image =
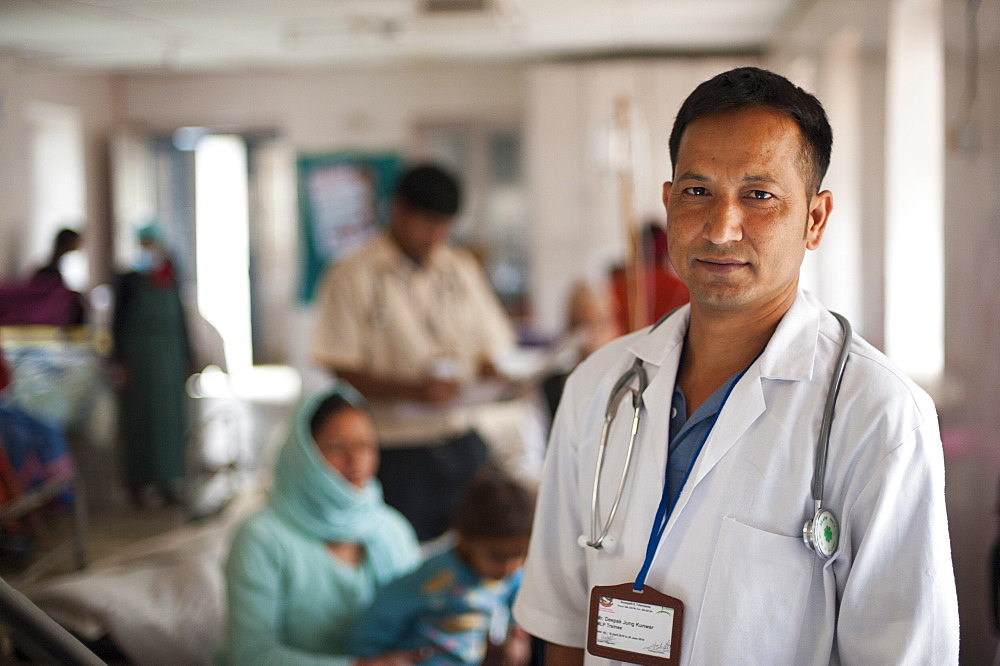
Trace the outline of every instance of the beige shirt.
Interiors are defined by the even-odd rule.
[[[437,248],[422,268],[404,256],[385,231],[360,251],[327,270],[319,290],[311,353],[314,360],[324,366],[363,371],[382,378],[416,382],[430,373],[434,367],[447,366],[464,382],[474,380],[480,361],[515,345],[515,333],[477,262],[468,252],[447,246]],[[457,407],[440,407],[405,401],[373,400],[372,410],[380,440],[385,447],[431,440],[463,432],[470,425],[467,410]]]

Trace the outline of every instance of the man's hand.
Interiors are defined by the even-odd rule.
[[[477,371],[478,378],[489,379],[504,378],[502,374],[490,358],[484,357],[479,360]]]
[[[366,372],[341,368],[332,368],[338,377],[349,383],[368,399],[401,399],[440,404],[452,400],[459,395],[461,386],[456,380],[429,377],[415,381],[404,381],[391,378],[377,377]]]
[[[449,402],[457,397],[461,389],[460,383],[453,380],[430,377],[426,379],[419,389],[417,398],[420,400],[437,404]]]

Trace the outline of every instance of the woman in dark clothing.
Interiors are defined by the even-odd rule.
[[[113,323],[114,352],[117,380],[120,389],[121,437],[126,483],[134,501],[143,506],[156,503],[161,499],[171,502],[179,501],[183,488],[187,415],[185,383],[192,367],[192,356],[185,316],[174,266],[161,244],[156,229],[148,226],[139,231],[140,257],[135,269],[119,278]]]

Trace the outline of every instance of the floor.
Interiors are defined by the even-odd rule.
[[[232,398],[199,401],[199,417],[188,445],[189,495],[187,506],[137,508],[130,500],[121,481],[118,453],[114,449],[93,447],[71,442],[78,475],[86,494],[87,515],[86,544],[88,559],[92,562],[116,553],[125,546],[162,533],[218,509],[223,497],[229,494],[226,485],[236,475],[254,475],[271,468],[275,453],[283,441],[293,406],[288,402],[261,402]],[[71,521],[66,521],[63,530],[71,526]]]
[[[177,527],[188,521],[188,514],[183,508],[167,507],[141,509],[123,504],[115,507],[105,507],[88,515],[84,541],[87,561],[94,562],[118,553],[126,546]],[[29,540],[34,543],[23,550],[11,549],[0,555],[0,576],[16,588],[56,575],[76,569],[70,546],[73,534],[72,514],[66,509],[58,515],[45,517],[46,538]],[[40,564],[44,568],[39,571],[32,570]]]

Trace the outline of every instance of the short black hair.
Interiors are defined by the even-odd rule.
[[[310,422],[310,432],[314,439],[319,431],[328,419],[346,409],[351,409],[364,412],[364,407],[348,400],[344,396],[339,393],[333,393],[321,402],[313,413]]]
[[[452,527],[464,537],[472,539],[523,537],[530,536],[534,517],[535,491],[492,464],[487,464],[478,470],[461,493],[453,516]]]
[[[707,114],[738,111],[754,107],[768,107],[793,119],[800,129],[803,139],[804,164],[811,173],[804,174],[813,194],[818,191],[829,165],[833,141],[832,130],[823,107],[816,97],[794,84],[786,78],[773,72],[755,67],[741,67],[721,73],[697,86],[684,102],[677,114],[669,140],[669,145],[672,168],[676,170],[679,147],[684,131],[691,122]]]
[[[413,166],[404,173],[396,188],[396,196],[405,204],[411,207],[450,217],[456,215],[461,201],[461,188],[457,179],[443,168],[434,164],[425,163]]]
[[[64,254],[73,248],[79,242],[81,237],[80,233],[73,229],[69,228],[61,228],[54,239],[53,246],[53,251],[57,254]]]

